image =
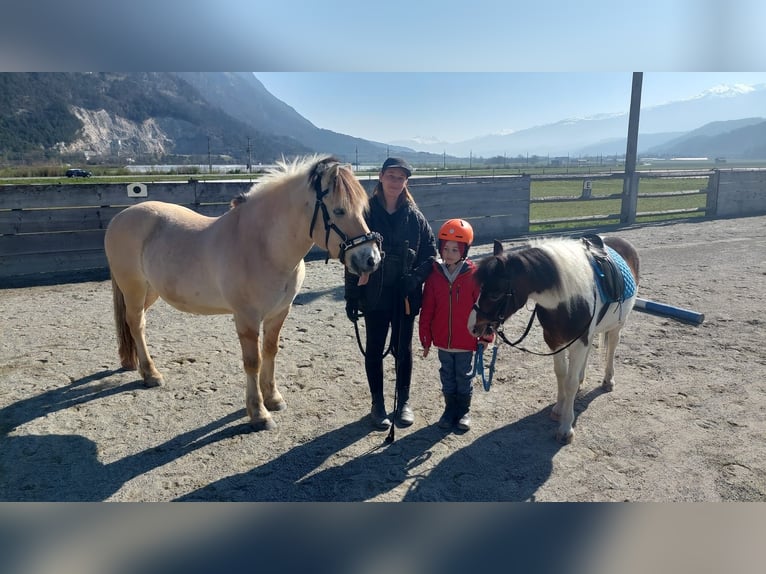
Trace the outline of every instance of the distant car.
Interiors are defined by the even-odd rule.
[[[69,178],[76,177],[91,177],[92,173],[87,170],[76,168],[67,170],[65,175]]]

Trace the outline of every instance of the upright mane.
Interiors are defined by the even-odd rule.
[[[547,254],[558,272],[559,279],[558,286],[558,293],[562,299],[570,301],[575,297],[580,296],[590,297],[593,287],[593,272],[582,244],[579,240],[568,238],[537,239],[531,243],[532,248],[539,249]]]
[[[291,160],[282,159],[276,162],[275,167],[268,169],[250,189],[234,198],[231,203],[232,208],[244,203],[251,197],[256,194],[266,193],[278,187],[295,183],[312,183],[315,177],[321,178],[323,190],[334,180],[331,191],[332,198],[338,207],[358,216],[362,214],[367,205],[367,193],[347,164],[341,164],[339,160],[333,156],[316,154],[307,156],[297,157]]]

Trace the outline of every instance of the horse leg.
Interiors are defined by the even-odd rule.
[[[614,386],[614,360],[616,349],[620,339],[621,333],[621,327],[618,327],[606,333],[605,332],[606,346],[606,351],[605,370],[602,384],[602,388],[606,391],[612,391]]]
[[[246,377],[246,409],[251,421],[251,426],[256,430],[273,430],[276,425],[264,404],[258,381],[261,365],[260,336],[260,322],[246,319],[235,314],[235,323],[242,351],[243,364]]]
[[[563,444],[567,444],[572,442],[574,435],[574,431],[572,427],[574,423],[574,403],[577,392],[579,388],[579,376],[583,369],[583,366],[588,356],[589,346],[585,345],[578,341],[569,348],[569,366],[562,387],[564,395],[561,405],[559,426],[556,435],[556,439]]]
[[[590,345],[587,348],[586,355],[581,368],[578,379],[579,383],[578,384],[578,390],[581,386],[584,381],[586,373],[589,357],[590,352],[593,346],[593,342],[597,335],[594,335],[591,339]]]
[[[145,281],[131,281],[121,288],[123,294],[125,310],[125,321],[129,329],[135,344],[135,351],[139,361],[138,369],[146,387],[155,387],[163,384],[163,377],[156,368],[148,350],[145,337],[145,306],[151,291]]]
[[[568,367],[568,357],[567,359],[568,349],[554,355],[553,356],[554,370],[557,382],[557,399],[556,403],[552,409],[550,415],[552,420],[559,421],[564,404],[565,394],[564,385]]]
[[[290,306],[276,316],[268,318],[264,321],[263,357],[258,381],[260,390],[264,399],[264,404],[269,411],[278,411],[286,409],[287,405],[278,389],[274,378],[275,368],[275,359],[278,352],[279,338],[282,326],[289,312]]]

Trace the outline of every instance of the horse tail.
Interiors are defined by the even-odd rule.
[[[130,331],[126,318],[126,307],[123,293],[113,276],[112,279],[112,286],[114,313],[119,349],[119,355],[122,367],[126,369],[133,370],[137,369],[138,359],[135,342]]]

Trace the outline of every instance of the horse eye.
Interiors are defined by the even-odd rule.
[[[343,209],[341,208],[334,208],[333,210],[333,214],[340,217],[344,216],[346,213],[347,212]]]

